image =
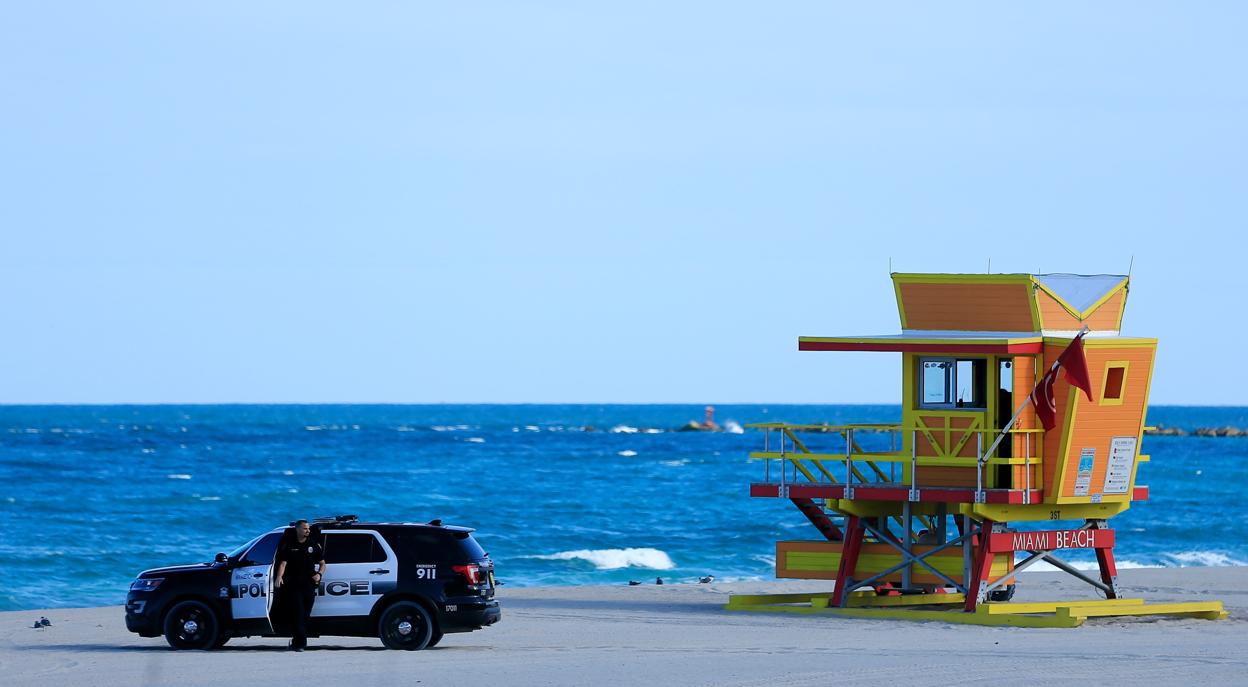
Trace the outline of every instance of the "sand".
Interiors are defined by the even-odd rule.
[[[160,638],[144,639],[125,631],[121,607],[40,610],[0,613],[0,684],[7,685],[277,685],[594,685],[918,685],[1031,684],[1108,679],[1121,684],[1248,683],[1248,568],[1124,569],[1119,579],[1129,596],[1143,596],[1150,601],[1223,600],[1232,617],[1219,621],[1174,618],[1094,619],[1076,629],[1027,629],[966,626],[935,622],[886,621],[723,611],[728,594],[829,590],[827,582],[807,581],[502,589],[503,620],[496,626],[469,634],[448,635],[437,648],[419,652],[384,651],[378,640],[329,637],[314,639],[307,653],[288,653],[280,639],[235,639],[216,652],[174,652]],[[1026,574],[1016,601],[1087,598],[1091,589],[1057,573]],[[29,626],[42,614],[53,626],[36,630]]]

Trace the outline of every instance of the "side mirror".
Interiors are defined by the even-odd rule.
[[[226,563],[228,560],[228,556],[222,552],[218,552],[215,556],[215,563]]]

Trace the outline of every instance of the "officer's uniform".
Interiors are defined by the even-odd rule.
[[[312,534],[301,544],[294,535],[283,541],[277,553],[276,561],[286,563],[280,589],[281,598],[279,600],[284,609],[284,615],[290,625],[292,633],[292,648],[300,649],[307,646],[307,624],[316,596],[316,585],[313,580],[313,575],[317,573],[316,566],[323,558],[323,547]]]

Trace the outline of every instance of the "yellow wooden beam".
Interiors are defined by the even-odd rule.
[[[1066,607],[1091,608],[1117,608],[1141,606],[1146,602],[1141,598],[1131,598],[1127,599],[1094,599],[1079,601],[1016,602],[993,602],[978,604],[976,612],[990,615],[1011,614],[1054,613],[1060,608]]]
[[[1229,614],[1225,610],[1222,602],[1218,601],[1208,602],[1181,602],[1112,607],[1078,606],[1059,607],[1056,612],[1057,617],[1075,618],[1133,616],[1172,615],[1191,616],[1214,620],[1227,618]]]
[[[961,624],[1042,628],[1062,628],[1077,627],[1085,621],[1083,617],[1060,617],[1056,615],[992,615],[963,612],[959,610],[930,610],[901,607],[893,608],[818,608],[807,606],[731,604],[725,606],[725,610],[818,615],[829,615],[852,618],[930,621]]]

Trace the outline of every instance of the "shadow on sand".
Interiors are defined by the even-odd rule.
[[[57,652],[91,652],[114,653],[122,652],[145,653],[207,653],[177,651],[166,645],[154,644],[150,646],[102,644],[49,644],[27,647],[27,650],[39,650]],[[229,645],[210,651],[214,653],[293,653],[284,645],[249,645],[233,646]],[[383,646],[363,646],[317,645],[313,644],[306,648],[306,652],[333,651],[356,651],[361,652],[392,651]],[[462,649],[475,647],[437,646],[423,651],[438,651]]]

